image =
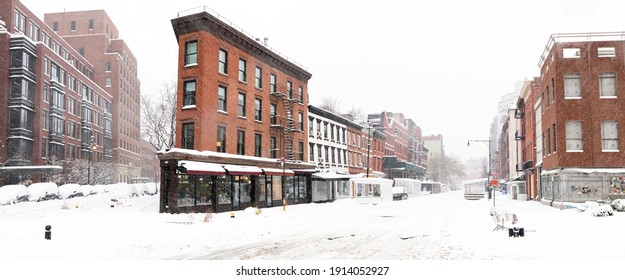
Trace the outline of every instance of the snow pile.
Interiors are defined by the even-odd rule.
[[[111,200],[114,201],[123,200],[134,197],[139,197],[141,194],[137,190],[134,184],[120,183],[116,183],[111,190],[112,194],[111,195]]]
[[[624,212],[625,210],[625,200],[621,199],[617,199],[613,201],[610,204],[613,209],[620,212]]]
[[[154,195],[158,193],[158,187],[157,183],[145,183],[146,189],[146,194],[150,195]]]
[[[55,199],[59,199],[59,192],[56,183],[50,182],[45,183],[34,183],[27,187],[29,197],[29,201],[39,201]]]
[[[28,194],[26,186],[22,185],[7,185],[0,188],[0,205],[14,204],[19,202],[28,201]]]
[[[58,191],[60,196],[60,198],[65,199],[76,197],[85,196],[83,193],[83,187],[78,184],[65,184],[58,187]]]
[[[613,215],[613,209],[611,205],[609,204],[596,202],[594,201],[586,201],[586,202],[579,206],[577,209],[582,212],[589,212],[594,216],[598,217],[611,216]]]

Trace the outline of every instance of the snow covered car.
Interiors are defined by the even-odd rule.
[[[20,202],[28,201],[28,194],[26,186],[22,185],[7,185],[0,188],[0,205],[5,205],[14,204]]]
[[[62,199],[67,199],[75,197],[80,197],[84,196],[83,191],[83,187],[78,184],[65,184],[58,187],[59,194]]]
[[[111,201],[115,202],[119,200],[123,200],[134,197],[137,197],[141,195],[133,184],[121,183],[116,183],[111,189]]]
[[[29,201],[39,201],[50,200],[59,198],[59,193],[58,188],[56,183],[50,182],[44,183],[35,183],[28,186],[27,189],[29,197]]]
[[[394,187],[392,188],[393,200],[407,200],[408,198],[408,194],[405,188],[406,187]]]

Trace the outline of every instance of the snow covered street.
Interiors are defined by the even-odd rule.
[[[574,209],[560,210],[533,202],[512,200],[505,196],[497,195],[497,209],[516,215],[519,221],[518,226],[525,228],[525,237],[510,238],[507,231],[495,230],[496,224],[491,214],[492,200],[465,200],[460,191],[415,197],[402,201],[393,201],[376,205],[359,203],[351,199],[340,200],[333,203],[288,205],[285,212],[282,207],[266,208],[256,215],[254,207],[234,212],[234,219],[227,213],[213,214],[208,222],[204,222],[206,214],[158,214],[157,196],[144,196],[117,203],[111,202],[108,194],[40,202],[27,202],[0,207],[0,248],[11,254],[0,254],[0,259],[43,260],[57,259],[102,260],[218,259],[227,260],[503,260],[624,259],[625,245],[620,240],[625,229],[625,212],[616,212],[610,217],[595,217],[587,212],[580,212]],[[44,240],[44,228],[51,224],[52,240]]]

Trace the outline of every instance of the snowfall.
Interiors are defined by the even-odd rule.
[[[519,201],[500,193],[492,200],[485,198],[474,200],[464,199],[462,190],[416,196],[402,201],[387,201],[371,204],[348,198],[329,203],[313,203],[219,213],[171,214],[159,213],[159,195],[153,182],[127,192],[128,185],[89,187],[73,185],[59,188],[60,198],[37,202],[35,198],[43,197],[46,188],[32,189],[31,201],[11,202],[11,197],[20,192],[18,187],[0,188],[0,228],[0,275],[35,278],[73,279],[80,276],[90,279],[165,278],[202,278],[219,275],[224,279],[242,279],[246,277],[235,275],[235,269],[243,267],[301,267],[324,268],[325,275],[300,277],[306,279],[363,279],[355,276],[329,276],[329,266],[390,266],[387,276],[374,276],[389,279],[417,279],[414,275],[435,273],[439,276],[462,276],[471,275],[489,279],[526,279],[532,277],[554,276],[574,279],[617,276],[625,258],[625,212],[613,211],[612,215],[596,216],[587,204],[570,205],[567,209],[557,209],[532,201]],[[510,237],[508,230],[499,230],[499,226],[524,228],[523,237]],[[47,224],[51,227],[49,240],[44,238]],[[255,279],[281,279],[275,276],[264,278],[258,275]]]

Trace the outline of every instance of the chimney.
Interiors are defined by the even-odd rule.
[[[268,42],[268,38],[266,37],[264,37],[264,46],[267,46]]]

